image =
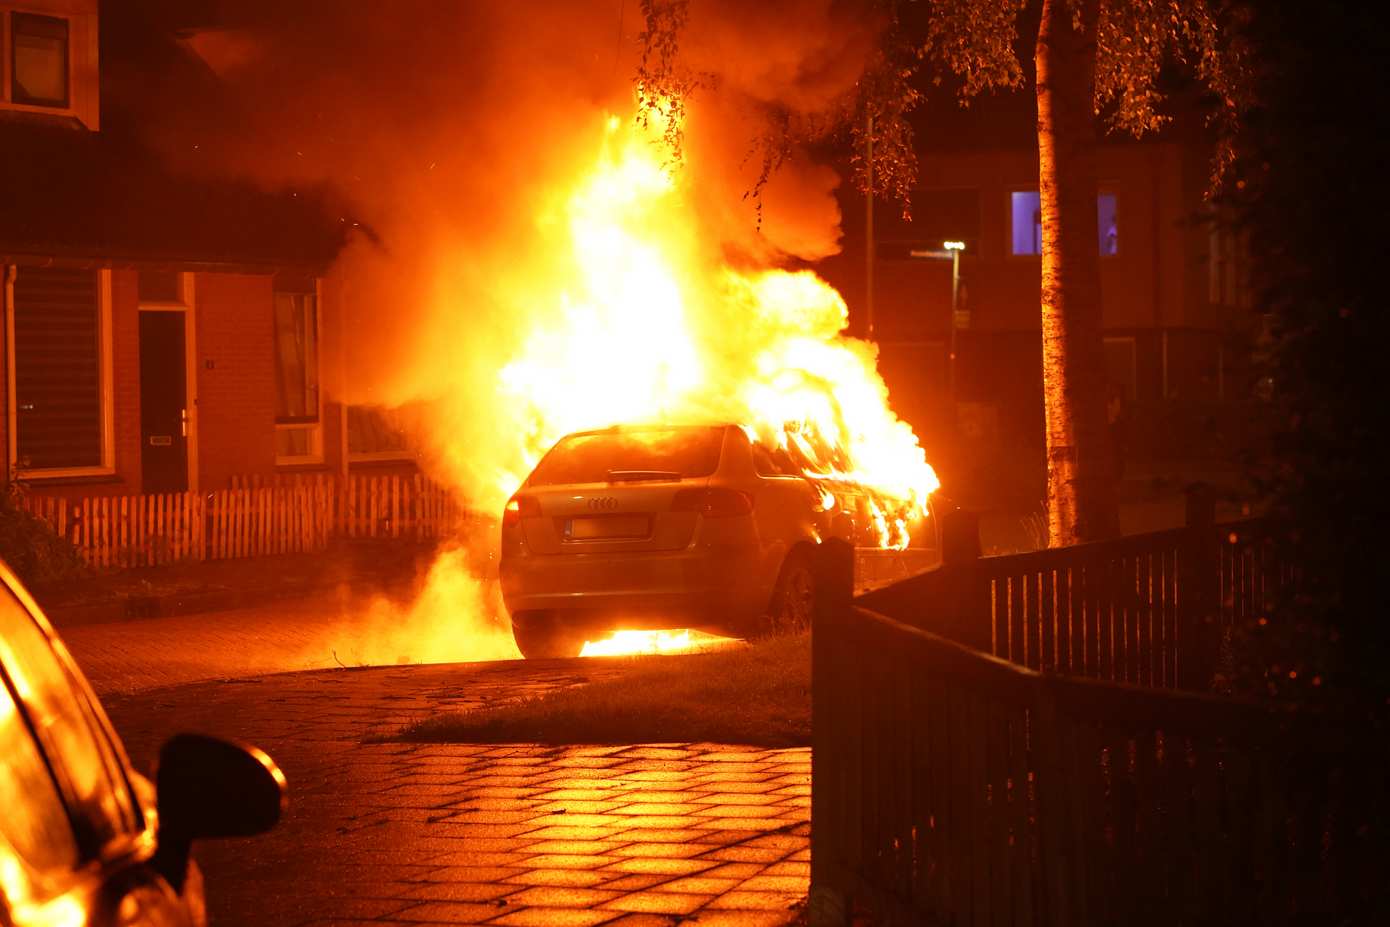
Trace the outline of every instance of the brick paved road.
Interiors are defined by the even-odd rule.
[[[200,845],[214,925],[460,924],[567,925],[775,925],[789,922],[807,887],[810,773],[807,750],[773,751],[705,744],[576,747],[366,744],[363,739],[432,713],[534,694],[615,672],[609,661],[515,662],[289,673],[183,685],[104,697],[110,714],[142,770],[166,735],[178,730],[204,730],[255,742],[278,759],[291,785],[291,810],[279,829],[260,839]],[[105,668],[108,691],[136,677],[113,661]],[[73,648],[90,663],[97,641],[90,636]]]

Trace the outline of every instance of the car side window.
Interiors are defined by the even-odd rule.
[[[63,793],[80,848],[85,854],[96,853],[116,836],[139,829],[136,806],[121,766],[87,699],[29,612],[8,589],[0,588],[0,661],[17,707],[28,721]]]
[[[0,855],[13,852],[24,865],[14,873],[17,877],[27,869],[42,872],[74,868],[78,859],[77,848],[67,813],[49,769],[15,701],[8,680],[0,679],[0,810]],[[8,894],[26,890],[25,884],[11,885],[8,877],[0,888]],[[0,867],[7,867],[7,861],[0,857]]]
[[[784,451],[773,452],[760,443],[752,443],[752,450],[755,472],[760,476],[766,477],[787,476],[803,476],[792,464]]]

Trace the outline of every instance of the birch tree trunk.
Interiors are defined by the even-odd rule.
[[[1101,325],[1096,155],[1097,121],[1094,106],[1096,27],[1100,0],[1044,0],[1035,55],[1042,229],[1041,292],[1043,379],[1047,452],[1049,544],[1054,547],[1105,539],[1119,534],[1115,470],[1105,411],[1105,370]]]

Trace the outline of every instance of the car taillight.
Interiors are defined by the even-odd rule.
[[[724,488],[711,488],[707,489],[686,489],[678,491],[673,498],[672,511],[693,511],[706,517],[732,517],[750,514],[753,509],[753,497],[747,493],[737,490]]]
[[[519,524],[522,517],[531,517],[541,515],[538,501],[529,497],[514,497],[505,505],[502,522],[504,527],[514,527]]]

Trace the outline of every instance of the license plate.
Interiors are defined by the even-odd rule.
[[[571,540],[638,538],[647,537],[650,533],[650,520],[648,515],[614,515],[605,516],[574,518],[565,523],[565,538]]]

